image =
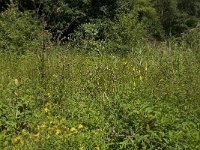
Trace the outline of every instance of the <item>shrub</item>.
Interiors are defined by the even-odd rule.
[[[126,54],[129,52],[134,51],[136,47],[143,43],[144,39],[145,31],[144,31],[142,26],[137,20],[137,16],[132,12],[128,13],[117,14],[116,20],[111,28],[109,38],[108,36],[109,41],[110,49],[112,52],[116,52],[122,54]]]
[[[198,50],[200,47],[200,29],[196,28],[193,29],[195,30],[192,30],[184,35],[183,38],[183,42],[188,46],[193,49],[196,50]]]
[[[19,12],[16,8],[12,7],[6,11],[1,13],[0,16],[0,36],[1,34],[0,41],[0,50],[5,51],[13,51],[19,53],[23,53],[26,51],[35,51],[40,46],[41,34],[42,29],[40,26],[38,21],[32,17],[31,13],[26,12],[24,13]]]
[[[94,53],[101,54],[105,52],[106,48],[106,44],[105,40],[101,39],[101,36],[105,36],[105,33],[101,33],[104,32],[106,29],[105,24],[97,21],[94,21],[94,23],[87,23],[80,25],[80,27],[76,30],[74,34],[72,34],[73,36],[73,40],[72,44],[75,45],[76,48],[78,48],[78,51],[84,53]]]

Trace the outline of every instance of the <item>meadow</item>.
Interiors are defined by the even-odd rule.
[[[200,53],[182,45],[161,43],[157,45],[146,44],[136,48],[134,52],[125,57],[122,57],[118,55],[69,53],[71,47],[53,46],[41,54],[33,52],[27,52],[23,55],[19,55],[13,52],[0,52],[0,149],[55,149],[90,150],[143,149],[167,149],[171,150],[186,149],[196,150],[200,149],[200,97],[199,93],[200,89]]]

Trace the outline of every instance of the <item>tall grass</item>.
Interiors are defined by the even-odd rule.
[[[72,54],[66,54],[66,50],[58,50],[59,48],[53,47],[44,53],[43,68],[41,71],[41,60],[36,53],[28,53],[22,56],[12,53],[0,53],[0,101],[1,99],[0,108],[1,113],[0,117],[0,142],[1,148],[32,149],[143,149],[200,149],[199,128],[199,109],[200,99],[198,91],[200,91],[200,55],[198,51],[195,52],[190,49],[171,43],[171,45],[160,44],[157,46],[145,45],[132,50],[134,52],[125,58],[114,55],[104,55],[100,56],[94,55]]]

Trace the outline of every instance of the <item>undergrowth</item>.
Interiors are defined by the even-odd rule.
[[[0,54],[0,149],[73,149],[88,150],[92,149],[101,150],[106,149],[110,150],[122,149],[126,150],[139,149],[170,149],[187,149],[196,150],[200,149],[200,107],[200,73],[199,30],[197,29],[181,39],[170,40],[165,43],[157,42],[147,42],[142,24],[138,24],[134,14],[122,14],[117,17],[115,23],[111,25],[107,39],[103,40],[97,39],[98,32],[104,25],[86,23],[77,30],[74,38],[68,39],[67,46],[58,38],[57,46],[53,45],[50,39],[50,35],[46,29],[45,21],[42,26],[32,18],[31,13],[21,13],[13,8],[1,13],[0,22]]]
[[[170,49],[165,46],[153,47],[148,46],[143,48],[140,53],[133,54],[126,58],[109,55],[100,56],[77,54],[66,54],[62,51],[50,50],[44,54],[43,70],[40,69],[40,57],[36,54],[31,52],[22,56],[12,53],[0,53],[1,62],[0,65],[0,103],[0,144],[2,149],[108,149],[199,149],[200,144],[199,119],[199,107],[200,101],[198,93],[200,86],[199,55],[194,55],[193,50]]]

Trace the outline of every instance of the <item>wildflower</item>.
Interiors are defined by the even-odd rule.
[[[39,132],[36,134],[34,134],[34,138],[35,137],[39,138],[40,134]]]
[[[96,150],[100,150],[100,146],[98,145],[96,148]]]
[[[72,127],[70,130],[70,132],[77,133],[78,132],[76,128]]]
[[[78,129],[83,129],[85,127],[81,124],[79,124],[78,127]]]
[[[136,86],[136,82],[134,81],[133,85]]]
[[[19,96],[17,92],[15,92],[13,93],[17,96]]]
[[[50,111],[49,110],[46,106],[44,109],[44,110],[46,113]]]
[[[20,84],[18,80],[19,79],[15,79],[14,81],[16,86],[19,87],[20,85]]]
[[[150,129],[150,127],[148,123],[146,126],[146,130],[149,131]]]
[[[147,62],[145,65],[145,71],[149,70],[148,69]]]
[[[137,110],[133,110],[133,114],[134,113],[138,115],[141,113]]]
[[[140,74],[139,80],[140,79],[141,82],[143,80],[143,78]]]
[[[56,135],[57,135],[61,134],[61,130],[60,129],[56,129]]]
[[[127,130],[123,133],[125,133],[125,135],[129,135],[129,131]]]
[[[47,130],[49,134],[51,134],[53,130],[54,129],[49,127]]]
[[[24,143],[22,137],[20,136],[18,136],[14,138],[12,142],[14,144],[23,144]]]
[[[42,125],[38,125],[38,129],[45,128],[47,126],[44,124],[40,124]]]
[[[51,93],[47,93],[48,97],[50,98],[51,97]]]
[[[133,66],[133,72],[135,72],[135,68]]]
[[[84,150],[84,148],[80,143],[80,147],[79,150]]]

